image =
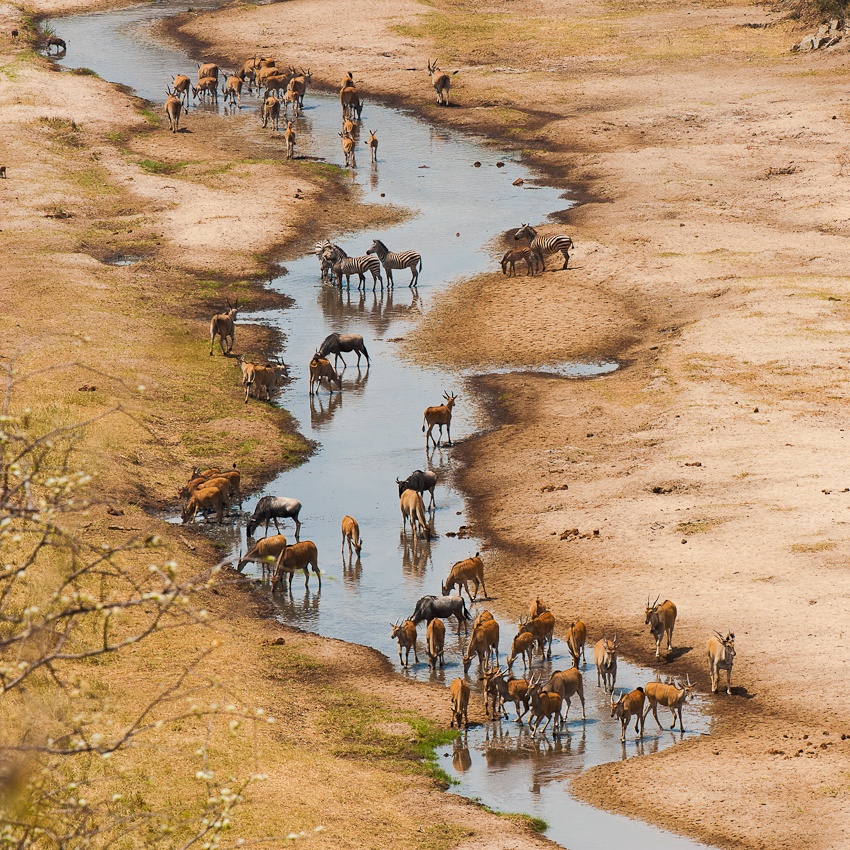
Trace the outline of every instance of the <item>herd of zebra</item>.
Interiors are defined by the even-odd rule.
[[[383,291],[384,283],[381,273],[381,267],[385,271],[389,288],[394,288],[392,270],[410,269],[412,275],[409,288],[417,287],[422,264],[420,253],[412,250],[391,253],[383,241],[375,239],[365,255],[350,258],[341,247],[327,240],[316,242],[314,249],[320,263],[321,279],[333,283],[341,289],[343,276],[346,280],[346,286],[350,289],[350,277],[356,274],[359,280],[357,288],[365,290],[367,273],[371,274],[374,292],[378,283]],[[565,235],[539,236],[535,228],[526,223],[515,231],[514,240],[529,239],[529,246],[522,251],[534,262],[529,262],[529,271],[533,274],[532,268],[539,266],[546,270],[544,256],[561,253],[564,259],[563,269],[567,269],[570,257],[570,251],[574,246],[572,239]],[[502,262],[504,272],[506,255]]]

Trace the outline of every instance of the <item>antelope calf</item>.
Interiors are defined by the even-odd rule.
[[[450,685],[451,706],[452,714],[451,728],[460,727],[462,721],[465,728],[468,727],[468,706],[470,694],[469,686],[462,678],[455,678]]]
[[[287,126],[284,135],[286,150],[286,159],[293,159],[296,140],[296,134],[291,122],[287,120]]]
[[[356,167],[355,154],[355,141],[350,134],[342,133],[338,133],[342,140],[342,147],[345,159],[345,167]]]
[[[352,121],[348,118],[343,118],[343,134],[347,134],[353,137],[355,133],[357,125]]]
[[[587,632],[586,625],[580,620],[572,622],[566,633],[566,643],[575,667],[579,667],[579,657],[586,664],[585,648],[587,637]]]
[[[645,687],[644,692],[648,703],[643,718],[644,725],[646,717],[651,709],[659,729],[662,729],[657,713],[658,705],[668,707],[672,713],[672,721],[671,729],[675,729],[677,713],[679,718],[680,731],[684,732],[682,720],[682,709],[684,704],[693,698],[693,689],[688,676],[686,686],[675,680],[672,684],[663,684],[659,682],[649,682]]]
[[[303,106],[303,100],[307,86],[313,74],[308,68],[306,72],[302,69],[296,75],[295,68],[289,69],[293,75],[288,84],[288,89],[297,93],[301,105]]]
[[[231,103],[236,103],[241,110],[241,96],[243,84],[242,77],[235,75],[230,75],[222,88],[225,104],[229,99]]]
[[[405,490],[400,497],[400,507],[403,518],[403,529],[406,530],[406,525],[409,518],[412,532],[416,538],[417,535],[417,526],[419,534],[426,539],[430,537],[428,524],[425,513],[424,503],[422,499],[421,494],[413,490]]]
[[[528,690],[531,706],[529,724],[532,728],[532,737],[535,738],[542,720],[546,719],[543,729],[543,734],[554,718],[553,733],[556,737],[560,735],[562,696],[558,693],[544,688],[540,683],[540,677],[538,673],[529,683]]]
[[[517,657],[522,656],[524,669],[528,670],[532,667],[533,650],[535,642],[535,638],[533,634],[527,632],[516,635],[512,642],[511,649],[507,659],[507,669],[512,672],[512,665]]]
[[[258,400],[263,400],[261,396],[265,395],[265,400],[271,401],[271,391],[281,385],[283,380],[287,373],[287,368],[285,364],[253,364],[253,369],[248,371],[246,389],[245,402],[246,404],[252,391]]]
[[[734,645],[735,639],[734,633],[728,632],[725,638],[716,630],[714,635],[709,638],[707,649],[710,667],[712,693],[716,693],[719,687],[720,671],[725,670],[727,674],[727,684],[726,691],[727,695],[731,695],[731,675],[734,658],[736,654]]]
[[[442,596],[447,596],[456,585],[461,593],[465,591],[471,602],[476,601],[479,586],[483,589],[484,599],[488,599],[484,582],[484,570],[483,563],[480,557],[480,553],[476,552],[475,556],[455,563],[452,567],[446,582],[441,585]],[[470,593],[468,582],[474,582],[474,594]]]
[[[298,93],[289,89],[284,94],[284,99],[283,103],[284,115],[288,115],[288,110],[289,104],[292,104],[293,117],[297,117],[301,112],[301,105]]]
[[[273,130],[278,130],[279,126],[280,112],[280,102],[278,98],[273,96],[269,96],[264,99],[262,110],[262,127],[266,128],[270,119],[272,122]]]
[[[235,339],[235,320],[239,305],[238,298],[232,306],[227,297],[226,301],[228,309],[225,312],[214,315],[211,319],[210,324],[210,348],[209,355],[212,356],[214,343],[216,336],[219,336],[220,347],[223,355],[231,353]],[[225,344],[229,339],[229,344],[227,350],[225,350]]]
[[[441,667],[444,667],[444,646],[446,629],[444,624],[440,618],[434,618],[428,623],[426,631],[426,649],[429,659],[429,666],[436,670],[438,660]]]
[[[610,702],[612,718],[619,718],[621,725],[621,743],[625,743],[627,727],[632,716],[636,718],[635,732],[642,738],[643,734],[643,713],[645,693],[643,688],[639,687],[634,690],[622,695],[616,702],[612,693]]]
[[[612,643],[607,638],[603,632],[603,637],[595,644],[594,657],[597,674],[597,687],[603,687],[605,691],[613,693],[616,679],[618,642],[616,633]]]
[[[517,716],[517,722],[522,724],[522,718],[529,710],[529,697],[528,693],[529,683],[526,679],[505,679],[505,672],[500,668],[485,674],[485,682],[489,684],[497,699],[492,717],[495,720],[497,711],[507,719],[508,715],[505,706],[505,702],[513,702]],[[522,712],[519,711],[522,705]]]
[[[179,123],[181,115],[183,109],[183,105],[180,99],[172,90],[166,88],[167,98],[163,107],[168,119],[170,128],[172,133],[176,134],[179,129]]]
[[[672,636],[675,625],[677,614],[676,606],[669,599],[658,605],[659,596],[651,605],[648,596],[645,612],[645,625],[650,625],[650,631],[655,640],[656,646],[655,658],[661,658],[660,648],[663,637],[667,635],[667,652],[673,651]]]
[[[377,163],[378,139],[375,130],[370,130],[370,135],[367,144],[370,150],[371,160],[372,163]]]
[[[207,95],[211,95],[216,104],[218,100],[218,81],[217,77],[209,76],[199,80],[197,86],[192,88],[192,96],[197,99],[200,94],[201,99],[205,100]]]
[[[250,562],[259,563],[264,575],[267,569],[271,572],[278,557],[287,546],[287,541],[285,536],[278,534],[262,539],[251,548],[244,557],[240,557],[237,564],[237,571],[241,573],[245,565]]]
[[[315,392],[319,391],[321,387],[321,383],[323,379],[327,380],[330,393],[333,394],[333,384],[336,383],[339,391],[341,391],[341,378],[333,368],[327,359],[315,355],[310,362],[309,367],[310,382],[309,387],[309,395],[313,395],[315,386]]]
[[[283,587],[284,572],[289,574],[288,587],[291,593],[292,582],[295,570],[303,570],[305,577],[305,588],[309,587],[309,570],[310,566],[318,579],[318,588],[321,592],[321,575],[318,565],[318,556],[316,544],[311,541],[302,541],[290,546],[285,547],[279,554],[275,563],[275,571],[272,586],[273,591],[279,582],[282,591]]]
[[[527,632],[533,634],[542,654],[546,657],[551,658],[552,654],[552,643],[554,634],[555,620],[554,616],[549,611],[545,611],[536,617],[530,620],[519,623],[519,632],[523,634]]]
[[[417,634],[417,630],[415,624],[410,620],[406,620],[402,623],[391,624],[391,639],[398,640],[399,646],[398,650],[401,667],[409,667],[409,656],[411,648],[413,648],[415,663],[418,663],[418,657],[416,648]],[[402,650],[406,650],[406,654],[403,659]]]
[[[342,543],[341,552],[344,552],[346,542],[348,543],[349,557],[352,555],[352,547],[359,559],[363,542],[360,536],[359,525],[356,519],[348,515],[343,517],[341,525],[342,537]]]
[[[431,440],[435,446],[441,446],[443,425],[446,427],[448,441],[446,445],[451,446],[450,428],[452,415],[452,409],[458,397],[454,394],[450,394],[444,391],[443,396],[446,402],[441,405],[429,407],[425,409],[423,417],[422,432],[426,434],[426,450]],[[435,425],[439,428],[439,436],[435,441],[432,437],[432,431]]]

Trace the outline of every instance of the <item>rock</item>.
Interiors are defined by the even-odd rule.
[[[496,164],[496,167],[499,168],[503,168],[505,164],[504,162],[500,161],[499,160]]]
[[[832,19],[829,23],[829,33],[833,33],[837,31],[839,27],[839,19]]]
[[[797,49],[801,52],[806,52],[815,49],[815,37],[810,35],[803,38],[797,46]]]
[[[481,166],[481,162],[479,161],[475,161],[472,165],[476,168],[480,168]]]
[[[524,180],[521,178],[517,178],[513,183],[512,185],[517,186],[521,186],[524,184]]]

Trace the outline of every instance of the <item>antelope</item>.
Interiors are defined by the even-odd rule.
[[[582,673],[576,668],[571,668],[565,671],[556,671],[551,674],[546,685],[546,690],[558,693],[565,702],[566,708],[563,716],[566,722],[571,704],[571,699],[574,695],[578,695],[582,708],[582,719],[586,720]]]
[[[581,660],[586,664],[585,646],[587,638],[587,632],[586,625],[580,620],[572,622],[566,633],[566,643],[575,667],[579,667],[579,658],[581,655]]]
[[[708,639],[707,648],[710,667],[712,693],[717,693],[721,670],[727,670],[727,684],[726,691],[727,695],[731,695],[731,675],[734,658],[736,654],[734,646],[735,636],[733,632],[728,632],[725,638],[717,631]]]
[[[484,582],[484,568],[478,551],[475,556],[455,563],[452,567],[445,583],[441,585],[442,596],[448,596],[453,588],[457,585],[460,593],[465,590],[471,602],[476,600],[480,584],[483,591],[485,599],[488,599]],[[468,581],[474,582],[474,595],[469,592]]]
[[[440,446],[442,439],[442,429],[445,424],[448,439],[447,446],[451,446],[450,428],[452,415],[452,409],[457,398],[455,394],[449,394],[444,391],[443,396],[446,402],[441,405],[429,407],[425,409],[423,417],[422,432],[426,434],[426,450],[429,444],[429,440],[433,441],[435,446]],[[439,427],[439,436],[437,440],[432,439],[432,430],[435,425]]]
[[[194,521],[199,510],[215,510],[218,524],[222,524],[225,501],[225,492],[215,485],[210,487],[200,487],[194,491],[182,513],[182,525]]]
[[[230,75],[222,88],[225,102],[230,99],[231,103],[236,102],[241,110],[241,97],[243,82],[242,77],[235,75]]]
[[[556,737],[559,735],[561,723],[561,712],[562,698],[559,693],[545,689],[540,683],[540,678],[539,674],[531,678],[528,687],[528,693],[531,705],[529,724],[532,728],[532,737],[535,738],[541,722],[545,716],[546,720],[543,729],[544,734],[550,722],[554,717],[553,733]]]
[[[529,614],[532,619],[549,610],[549,609],[545,602],[538,596],[531,604],[529,610]]]
[[[616,702],[613,693],[610,698],[611,718],[617,717],[621,724],[621,743],[625,743],[627,727],[632,716],[636,717],[635,731],[642,739],[643,735],[643,712],[645,693],[643,688],[638,688],[621,696]]]
[[[265,392],[265,400],[271,401],[271,390],[281,385],[283,379],[287,373],[287,368],[285,364],[253,364],[254,367],[246,387],[245,403],[247,403],[249,395],[253,389],[257,399],[262,401],[261,396]]]
[[[378,139],[375,130],[370,130],[370,135],[367,144],[370,150],[371,158],[371,163],[377,163]]]
[[[218,82],[217,77],[208,76],[199,80],[197,87],[192,86],[192,94],[193,98],[197,98],[200,93],[201,99],[205,99],[209,93],[217,104],[218,99]]]
[[[262,81],[265,88],[264,97],[269,97],[273,92],[279,95],[281,91],[286,91],[288,79],[287,76],[275,73],[276,74],[269,74],[264,76]]]
[[[224,474],[216,473],[215,475],[207,477],[197,476],[192,479],[180,490],[179,494],[180,498],[188,499],[196,490],[208,487],[216,487],[220,489],[224,492],[225,498],[229,498],[231,490],[238,490],[239,485],[238,481],[234,483],[231,479]]]
[[[176,134],[179,129],[179,120],[183,109],[183,105],[179,97],[171,89],[167,88],[166,91],[167,95],[167,99],[164,106],[164,110],[167,116],[172,133]]]
[[[449,106],[450,74],[443,72],[439,69],[435,60],[432,64],[429,60],[427,66],[427,71],[437,95],[437,101],[438,105]],[[456,70],[452,75],[457,74]]]
[[[516,276],[516,263],[519,261],[525,261],[527,268],[527,276],[533,276],[537,270],[537,256],[528,248],[508,250],[503,256],[500,263],[504,276]]]
[[[656,645],[655,658],[661,658],[660,648],[662,640],[666,632],[667,638],[667,652],[672,651],[672,636],[677,614],[676,606],[669,600],[665,600],[660,606],[658,602],[659,596],[654,603],[650,604],[648,595],[645,613],[645,624],[650,626],[650,632],[655,639]]]
[[[213,347],[216,336],[219,336],[219,341],[222,353],[224,355],[231,353],[235,339],[235,320],[239,305],[238,298],[233,306],[227,297],[227,311],[213,316],[210,321],[210,348],[209,355],[213,357]],[[225,352],[225,343],[229,340],[229,346]]]
[[[455,727],[460,728],[461,720],[463,720],[464,728],[468,727],[468,717],[467,715],[470,692],[469,685],[462,679],[458,677],[453,680],[450,686],[451,706],[452,715],[451,728]]]
[[[603,632],[603,637],[595,644],[594,657],[597,674],[597,686],[602,687],[607,691],[613,693],[616,679],[618,642],[616,633],[612,643],[607,638]]]
[[[295,74],[295,68],[290,68],[293,75],[288,84],[288,89],[298,93],[299,102],[303,107],[303,99],[306,92],[306,87],[312,76],[312,72],[308,69],[306,72],[302,69],[299,74]]]
[[[499,625],[495,619],[481,621],[473,630],[463,659],[464,674],[467,674],[474,655],[478,656],[480,676],[483,676],[483,672],[489,662],[491,650],[495,653],[496,664],[498,664]]]
[[[280,69],[276,68],[273,64],[260,67],[255,70],[255,82],[259,90],[269,78],[280,76]]]
[[[340,101],[343,117],[355,117],[358,121],[362,112],[362,106],[357,89],[354,85],[348,85],[341,88],[340,93]]]
[[[402,623],[391,624],[391,639],[398,640],[399,646],[398,648],[400,663],[403,668],[409,667],[409,656],[411,648],[413,649],[415,661],[418,665],[418,657],[416,648],[417,634],[417,630],[415,624],[410,620],[406,620]],[[406,650],[406,657],[402,658],[402,649]]]
[[[341,552],[344,552],[346,540],[348,544],[349,558],[352,554],[352,546],[359,559],[363,542],[360,536],[358,521],[351,516],[347,515],[343,517],[341,525],[342,537],[342,543]]]
[[[189,102],[189,97],[191,85],[191,78],[186,75],[178,75],[173,76],[172,83],[173,94],[179,97],[183,103],[184,107],[188,110]]]
[[[288,109],[290,102],[292,105],[293,117],[297,117],[301,112],[301,104],[299,98],[298,93],[292,90],[287,89],[287,90],[284,94],[283,104],[284,116],[288,115]]]
[[[403,518],[403,527],[406,531],[406,525],[409,518],[414,538],[417,534],[417,527],[418,525],[420,534],[427,539],[429,538],[429,531],[425,513],[424,503],[422,499],[421,494],[413,490],[405,490],[400,497],[400,507]]]
[[[676,717],[678,712],[680,731],[684,732],[682,720],[682,709],[684,704],[693,698],[693,690],[688,675],[686,686],[675,680],[672,684],[663,684],[659,682],[649,682],[645,687],[644,692],[648,703],[643,716],[644,726],[646,717],[651,709],[659,729],[662,729],[657,713],[658,705],[667,707],[671,710],[673,722],[670,728],[674,730],[676,723]]]
[[[441,619],[435,618],[428,623],[426,631],[426,649],[429,659],[429,666],[436,670],[438,660],[440,665],[444,667],[444,656],[445,626]]]
[[[353,136],[356,130],[356,123],[347,118],[343,118],[343,134],[347,134]]]
[[[522,724],[522,718],[529,710],[529,697],[528,692],[529,682],[525,679],[505,679],[505,671],[498,667],[495,671],[489,671],[489,683],[497,698],[497,704],[493,707],[507,719],[508,715],[505,706],[505,702],[513,702],[517,713],[517,722]],[[497,719],[494,712],[493,719]],[[522,704],[522,712],[519,711]]]
[[[473,629],[481,623],[487,621],[495,619],[492,614],[489,610],[484,610],[477,615],[473,621],[472,627]]]
[[[287,120],[287,126],[284,135],[286,150],[286,159],[292,159],[294,155],[295,144],[296,140],[296,134],[291,122]]]
[[[552,645],[555,622],[554,616],[549,611],[545,611],[533,619],[519,623],[519,633],[529,632],[533,634],[540,649],[542,654],[551,659],[552,651]],[[547,652],[547,643],[548,645],[548,655]]]
[[[321,387],[321,383],[323,379],[327,379],[330,394],[333,394],[333,384],[336,383],[339,391],[341,391],[341,376],[338,375],[327,359],[314,355],[309,365],[310,382],[309,387],[309,395],[313,395],[315,386],[315,392],[319,391]]]
[[[219,67],[214,63],[206,63],[202,65],[198,65],[198,75],[199,87],[201,81],[206,78],[213,78],[218,82],[219,72]]]
[[[250,549],[244,557],[240,557],[237,564],[237,571],[241,573],[247,563],[251,562],[260,563],[264,574],[268,566],[270,572],[279,555],[288,546],[285,536],[278,534],[260,540]]]
[[[342,140],[342,147],[345,158],[345,167],[356,167],[355,156],[355,142],[350,134],[338,133]]]
[[[269,96],[264,99],[262,110],[262,127],[266,128],[270,119],[272,122],[273,130],[278,130],[279,126],[280,112],[280,102],[278,98],[273,96]]]
[[[284,573],[289,573],[288,587],[291,594],[292,582],[295,570],[303,570],[305,577],[305,588],[309,587],[309,566],[318,577],[318,588],[321,592],[321,575],[318,565],[318,556],[316,544],[311,541],[302,541],[290,546],[285,547],[279,554],[275,563],[274,578],[272,584],[273,591],[279,582],[282,590]]]
[[[346,76],[342,82],[340,88],[343,89],[347,87],[355,85],[352,72],[348,71]]]
[[[507,669],[512,672],[512,667],[515,660],[518,656],[522,656],[524,669],[530,669],[532,665],[533,651],[535,640],[534,634],[529,633],[521,633],[516,635],[512,642],[511,649],[507,659]]]

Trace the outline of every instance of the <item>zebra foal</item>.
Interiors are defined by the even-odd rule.
[[[560,234],[548,237],[538,236],[536,229],[528,224],[522,224],[515,234],[514,239],[519,240],[525,238],[529,240],[529,250],[538,257],[543,271],[546,270],[544,258],[545,254],[553,254],[561,252],[564,258],[564,264],[562,269],[567,270],[570,256],[569,251],[573,246],[573,242],[568,236]]]
[[[375,239],[371,247],[367,250],[367,255],[376,255],[386,272],[389,288],[394,288],[394,283],[391,270],[409,268],[412,273],[412,278],[408,288],[418,287],[418,275],[422,267],[422,262],[420,254],[411,250],[394,253],[389,251],[387,247],[381,240]]]

